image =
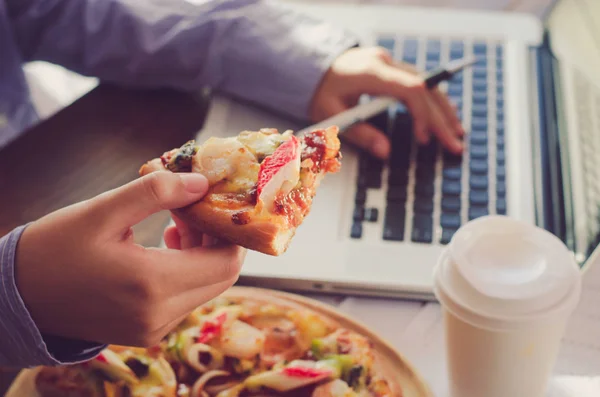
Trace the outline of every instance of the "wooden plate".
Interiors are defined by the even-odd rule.
[[[406,359],[386,341],[372,331],[365,325],[336,310],[333,306],[297,295],[273,290],[235,286],[222,295],[226,297],[238,298],[245,297],[260,300],[278,301],[282,304],[300,305],[327,317],[341,326],[362,334],[371,340],[377,355],[377,359],[388,377],[399,385],[402,392],[395,397],[433,397],[432,393],[423,379]],[[4,397],[38,397],[34,384],[36,368],[21,371]]]

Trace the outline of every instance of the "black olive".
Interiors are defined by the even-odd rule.
[[[138,378],[142,378],[148,375],[149,371],[149,366],[134,358],[131,358],[126,361],[126,365],[133,371]]]
[[[359,381],[361,376],[363,372],[364,367],[361,365],[354,365],[349,371],[348,373],[348,377],[347,382],[350,387],[353,388],[357,387],[359,385]]]
[[[212,360],[212,357],[210,353],[204,352],[199,352],[199,359],[200,363],[206,366],[207,365],[209,365]]]

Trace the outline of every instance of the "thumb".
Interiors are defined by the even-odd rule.
[[[108,215],[109,221],[114,227],[127,227],[135,225],[151,215],[162,210],[169,210],[183,207],[202,199],[208,190],[208,180],[200,173],[175,173],[167,171],[158,171],[149,174],[100,196],[99,210]]]

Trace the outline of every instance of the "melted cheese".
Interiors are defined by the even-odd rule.
[[[236,192],[251,189],[256,183],[260,166],[254,154],[252,154],[248,148],[235,138],[216,138],[214,137],[207,140],[204,144],[200,146],[194,158],[192,167],[194,172],[202,173],[207,178],[210,185],[213,186],[220,182],[224,182],[223,187],[224,191]]]
[[[243,144],[257,157],[258,161],[262,161],[266,157],[274,153],[275,150],[284,142],[292,136],[292,131],[290,130],[280,134],[275,130],[267,129],[263,129],[259,131],[245,131],[239,134],[237,138]]]

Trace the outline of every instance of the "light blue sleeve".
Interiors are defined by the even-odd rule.
[[[311,98],[321,79],[335,57],[358,43],[354,37],[321,21],[291,11],[278,2],[251,0],[194,1],[178,0],[5,0],[18,44],[26,60],[43,60],[58,64],[81,74],[96,77],[103,81],[138,87],[168,87],[185,90],[197,90],[207,86],[251,102],[255,102],[300,119],[306,119]]]
[[[16,279],[15,260],[18,243],[23,232],[28,225],[24,225],[16,228],[8,234],[0,237],[0,366],[20,368],[46,365],[73,364],[91,359],[108,345],[104,344],[64,338],[40,333],[23,300],[18,289]]]

